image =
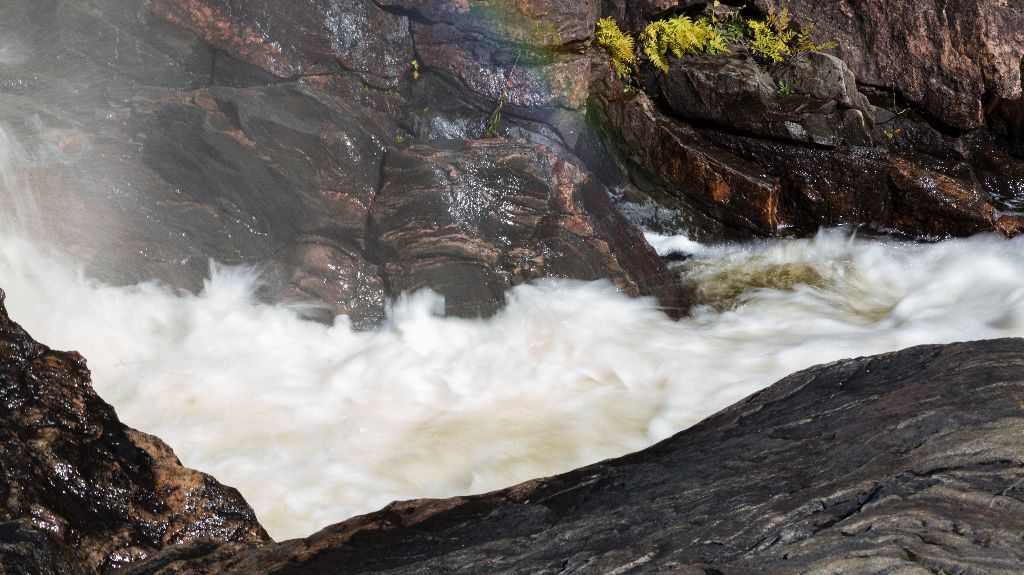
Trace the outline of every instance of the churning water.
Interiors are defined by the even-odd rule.
[[[46,151],[23,150],[0,126],[0,202],[5,236],[0,238],[0,279],[10,314],[40,341],[56,348],[79,350],[88,358],[96,388],[127,424],[167,440],[184,462],[240,489],[275,538],[305,536],[322,527],[398,499],[447,496],[491,490],[646,447],[798,369],[832,360],[899,349],[915,344],[1024,335],[1024,241],[984,237],[925,245],[853,238],[835,230],[812,239],[706,247],[679,237],[649,237],[660,250],[690,253],[680,270],[702,301],[690,317],[675,323],[659,312],[653,299],[629,299],[604,282],[543,281],[512,290],[506,310],[488,321],[439,318],[439,298],[426,292],[395,304],[388,322],[376,332],[353,332],[344,317],[329,325],[303,320],[298,309],[258,303],[253,295],[260,280],[252,270],[214,266],[200,295],[179,293],[154,283],[115,288],[88,278],[60,255],[27,240],[19,225],[38,230],[45,223],[16,169]]]
[[[354,514],[373,510],[395,499],[448,496],[498,488],[642,448],[799,369],[831,360],[899,349],[916,344],[1024,335],[1024,241],[982,237],[924,245],[856,239],[834,230],[805,240],[708,247],[676,238],[651,237],[663,250],[678,246],[694,254],[681,271],[705,301],[691,317],[675,323],[657,312],[654,301],[624,297],[607,284],[545,281],[512,290],[508,307],[494,319],[472,321],[437,317],[438,297],[423,293],[395,305],[389,323],[375,332],[353,332],[342,317],[331,326],[303,320],[294,309],[257,303],[252,295],[258,279],[250,270],[214,267],[201,295],[178,294],[154,284],[111,288],[84,277],[61,259],[17,238],[6,238],[0,250],[0,284],[7,291],[9,312],[37,338],[53,347],[80,350],[88,358],[97,389],[128,424],[167,440],[185,463],[240,489],[275,538],[302,536]]]

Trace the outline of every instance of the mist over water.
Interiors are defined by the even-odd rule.
[[[703,246],[677,238],[650,237],[662,249],[680,248],[694,254],[681,271],[704,300],[691,317],[675,323],[658,312],[654,300],[627,298],[607,283],[544,281],[512,290],[506,310],[488,321],[438,318],[439,297],[422,293],[394,305],[390,320],[376,332],[353,332],[343,317],[330,326],[301,319],[298,309],[257,303],[252,294],[260,279],[251,269],[214,267],[200,295],[177,293],[153,283],[113,288],[87,278],[60,257],[13,236],[0,243],[0,284],[7,291],[10,314],[41,341],[56,348],[80,350],[88,359],[97,389],[127,424],[167,440],[184,462],[240,489],[275,538],[302,536],[357,513],[372,511],[396,499],[448,496],[495,489],[643,448],[799,369],[827,361],[899,349],[918,344],[1024,335],[1024,243],[983,236],[928,245],[857,239],[832,230],[810,240],[775,241],[729,246]]]

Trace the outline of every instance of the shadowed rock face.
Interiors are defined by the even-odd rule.
[[[475,497],[395,503],[380,512],[351,519],[306,539],[247,550],[231,547],[172,550],[128,571],[137,574],[223,574],[445,573],[813,573],[944,572],[1006,573],[1024,570],[1024,556],[1017,543],[1024,521],[1024,451],[1018,438],[1024,428],[1024,340],[1014,339],[915,348],[880,356],[842,361],[802,371],[649,449],[562,475]]]
[[[19,326],[10,320],[0,304],[0,394],[4,407],[0,420],[0,573],[99,573],[141,559],[163,547],[197,541],[262,543],[270,540],[239,493],[202,473],[183,468],[169,447],[156,438],[125,427],[93,390],[84,358],[74,352],[56,352],[32,340]]]

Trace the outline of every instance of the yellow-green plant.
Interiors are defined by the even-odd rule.
[[[747,44],[754,54],[773,63],[779,63],[795,53],[832,49],[838,46],[835,42],[817,44],[809,37],[814,24],[807,23],[800,31],[790,30],[790,15],[785,9],[778,13],[770,13],[762,20],[747,20],[735,13],[720,21],[715,14],[695,20],[683,15],[650,22],[640,37],[647,60],[656,67],[667,73],[669,69],[669,55],[680,58],[686,55],[731,53],[728,43]],[[639,63],[634,38],[620,30],[613,18],[607,17],[597,21],[595,37],[597,44],[607,52],[619,77],[629,79]]]
[[[798,33],[789,29],[790,20],[788,10],[783,9],[779,14],[769,13],[765,20],[760,21],[752,20],[748,21],[747,25],[751,33],[751,50],[756,54],[771,62],[777,63],[782,61],[793,52],[790,45]]]
[[[662,20],[654,21],[648,24],[642,35],[644,51],[651,63],[662,70],[668,73],[668,54],[679,58],[685,55],[702,53],[717,54],[729,52],[724,38],[709,19],[705,18],[695,21],[683,15]]]
[[[596,29],[595,38],[597,42],[608,54],[619,78],[626,78],[630,77],[632,70],[636,67],[637,61],[634,49],[635,44],[633,37],[621,31],[614,19],[606,17],[598,20]]]

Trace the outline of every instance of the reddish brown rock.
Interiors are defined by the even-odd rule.
[[[379,258],[384,262],[387,282],[394,294],[429,287],[446,296],[447,312],[465,316],[490,315],[502,305],[508,287],[539,277],[558,277],[590,280],[608,278],[629,295],[657,295],[665,311],[676,316],[689,307],[675,279],[635,228],[631,228],[612,207],[606,189],[575,162],[541,145],[523,141],[485,140],[443,148],[415,146],[388,154],[384,168],[384,184],[371,209],[370,218]]]
[[[891,153],[888,158],[894,198],[893,223],[896,229],[912,231],[917,235],[943,237],[951,235],[964,236],[995,229],[996,210],[987,200],[980,186],[972,180],[964,181],[939,172],[932,171],[903,157]]]
[[[784,223],[779,220],[778,206],[781,189],[777,179],[765,176],[759,166],[709,144],[695,129],[660,114],[644,94],[636,94],[625,99],[600,102],[613,129],[621,139],[620,150],[633,162],[655,177],[669,195],[700,211],[716,221],[723,223],[729,234],[744,235],[767,235],[775,233]]]
[[[987,105],[998,99],[1021,100],[1021,64],[1024,57],[1024,5],[1002,0],[970,0],[907,2],[896,3],[884,0],[840,0],[824,3],[813,0],[754,0],[759,9],[775,11],[787,8],[799,24],[815,23],[815,35],[823,39],[835,39],[839,45],[835,53],[849,65],[861,83],[892,88],[950,127],[961,129],[976,129],[984,124]]]

